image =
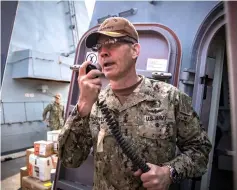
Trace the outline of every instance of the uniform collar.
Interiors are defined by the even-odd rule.
[[[99,96],[99,102],[104,101],[108,108],[116,112],[121,112],[131,107],[136,105],[141,102],[146,100],[147,101],[153,101],[157,99],[157,91],[155,94],[154,89],[151,80],[141,75],[138,76],[142,77],[142,81],[133,92],[133,93],[128,96],[128,98],[124,104],[122,106],[118,99],[114,94],[109,84],[103,91],[102,90]]]

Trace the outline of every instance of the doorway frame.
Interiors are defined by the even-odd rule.
[[[194,85],[192,101],[193,106],[198,115],[201,115],[202,106],[204,89],[205,84],[201,84],[200,79],[205,76],[206,72],[207,57],[209,48],[212,41],[219,30],[227,24],[225,17],[224,3],[221,2],[215,6],[206,17],[200,27],[197,33],[196,37],[194,41],[191,62],[194,63],[196,70]],[[208,135],[214,147],[213,141],[215,144],[216,125],[218,113],[218,107],[213,104],[214,101],[219,101],[219,96],[215,99],[212,95],[211,105],[211,109],[214,115],[209,117],[208,130]],[[210,185],[211,174],[213,157],[213,148],[209,155],[209,160],[207,168],[207,172],[202,176],[200,190],[208,190]],[[215,73],[213,83],[213,87],[212,92],[220,94],[220,90],[221,80],[216,80],[216,74],[221,74],[223,69],[223,61],[224,53],[220,52],[222,55],[219,56],[219,60],[217,62],[219,68],[215,68]],[[225,48],[224,43],[223,44],[223,48]],[[222,63],[220,62],[222,58]]]
[[[212,40],[215,35],[219,30],[222,27],[226,24],[226,20],[224,16],[225,16],[223,3],[221,2],[215,7],[213,9],[206,18],[200,27],[195,39],[194,46],[193,44],[193,49],[191,61],[196,67],[196,73],[195,77],[193,94],[192,101],[193,106],[198,115],[200,115],[201,111],[202,101],[202,96],[199,94],[203,94],[204,84],[200,84],[200,77],[204,77],[205,75],[206,60],[209,46]]]
[[[208,131],[207,131],[209,139],[211,143],[213,148],[211,150],[209,154],[209,159],[207,167],[207,172],[202,176],[200,190],[208,190],[210,186],[211,177],[212,173],[212,167],[214,152],[215,141],[217,126],[218,114],[219,108],[219,104],[221,91],[223,72],[224,59],[225,49],[225,40],[221,40],[218,44],[216,44],[217,49],[216,60],[215,65],[213,82],[210,109],[210,113],[213,113],[209,115],[208,127]],[[212,44],[212,39],[211,42]]]
[[[233,1],[226,1],[224,5],[225,5],[226,16],[227,22],[226,28],[227,36],[227,54],[228,62],[229,82],[231,110],[231,116],[232,136],[232,144],[234,152],[233,162],[234,170],[234,188],[237,189],[237,116],[236,118],[237,112],[237,88],[235,84],[237,80],[237,63],[236,65],[237,56],[236,52],[237,46],[237,35],[236,37],[237,29],[237,25],[236,21],[237,13],[236,11],[237,7],[237,2]]]

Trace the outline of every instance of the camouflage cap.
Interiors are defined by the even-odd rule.
[[[111,37],[123,37],[127,36],[132,38],[136,41],[138,42],[138,33],[132,23],[126,19],[121,17],[111,17],[107,19],[100,25],[98,31],[90,33],[86,40],[86,47],[89,48],[90,48],[97,43],[97,41],[100,35],[103,35]]]

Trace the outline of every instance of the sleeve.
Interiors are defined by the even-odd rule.
[[[72,113],[68,118],[66,122],[59,135],[58,141],[59,147],[58,155],[60,160],[61,160],[63,165],[66,167],[74,168],[79,167],[82,163],[88,156],[90,152],[90,150],[92,146],[92,138],[89,126],[89,116],[87,117],[80,117],[76,107]]]
[[[44,110],[42,116],[44,121],[46,118],[47,113],[51,110],[51,104],[48,104]]]
[[[212,146],[208,138],[206,131],[200,125],[199,117],[192,107],[191,98],[182,92],[178,92],[175,98],[176,110],[177,137],[177,145],[181,153],[177,157],[166,164],[172,166],[177,171],[179,180],[184,180],[182,179],[189,178],[200,177],[206,172],[210,150],[211,150]]]
[[[64,111],[65,108],[63,104],[62,109],[62,116],[63,120],[65,117],[64,113],[65,115],[65,109]]]

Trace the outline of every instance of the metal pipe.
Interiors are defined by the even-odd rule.
[[[2,101],[1,103],[2,107],[1,105],[2,111],[1,109],[3,116],[2,114],[3,118],[3,121],[1,121],[1,125],[3,123],[5,123],[5,119],[4,106]]]
[[[78,71],[81,66],[82,65],[73,65],[69,67],[71,68],[70,69],[74,71]]]
[[[82,66],[78,64],[70,66],[70,69],[74,71],[78,72],[80,67]],[[98,68],[97,69],[101,71],[101,68],[99,64],[98,63],[96,64],[92,64],[94,65]]]

